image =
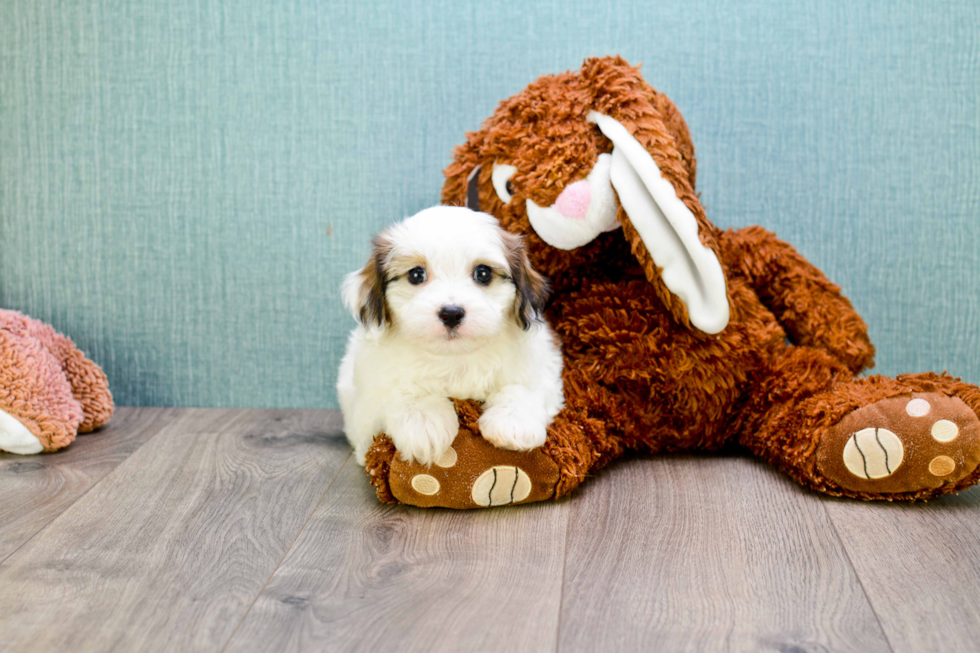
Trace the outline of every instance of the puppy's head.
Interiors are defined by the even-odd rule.
[[[375,238],[372,254],[364,268],[347,276],[343,290],[344,301],[353,314],[366,325],[389,330],[435,351],[477,348],[513,325],[526,330],[539,318],[547,296],[547,283],[531,267],[521,238],[502,229],[494,217],[464,208],[441,206],[426,210],[388,228]]]

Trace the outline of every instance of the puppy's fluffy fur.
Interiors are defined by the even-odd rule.
[[[563,405],[561,352],[555,336],[540,316],[547,292],[545,280],[530,267],[521,239],[502,230],[494,217],[463,208],[442,206],[428,209],[385,230],[375,238],[372,256],[364,268],[347,276],[343,286],[343,301],[361,323],[352,333],[340,368],[337,388],[347,436],[361,465],[376,435],[385,431],[405,460],[432,463],[448,449],[458,433],[458,419],[450,398],[479,400],[485,403],[479,423],[483,437],[501,449],[529,450],[544,443],[548,426]]]

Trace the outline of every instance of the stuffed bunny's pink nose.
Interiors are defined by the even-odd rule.
[[[560,213],[566,217],[574,219],[584,219],[587,215],[591,199],[591,191],[588,181],[584,180],[580,180],[571,184],[565,188],[556,200],[555,207]]]

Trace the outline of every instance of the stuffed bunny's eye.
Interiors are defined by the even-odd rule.
[[[511,178],[517,171],[515,166],[504,164],[494,164],[492,175],[492,182],[499,199],[505,204],[509,203],[515,193],[515,190]]]

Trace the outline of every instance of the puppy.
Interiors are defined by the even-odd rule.
[[[386,432],[404,460],[433,463],[448,450],[458,431],[458,420],[451,398],[480,400],[485,405],[479,424],[483,437],[501,449],[528,450],[544,444],[548,425],[563,406],[562,359],[557,338],[540,316],[547,294],[547,282],[531,268],[521,238],[504,231],[493,216],[459,207],[441,206],[425,210],[392,226],[374,238],[372,255],[363,269],[346,276],[342,291],[343,301],[360,323],[351,335],[339,372],[337,388],[347,436],[361,465],[377,433]]]

